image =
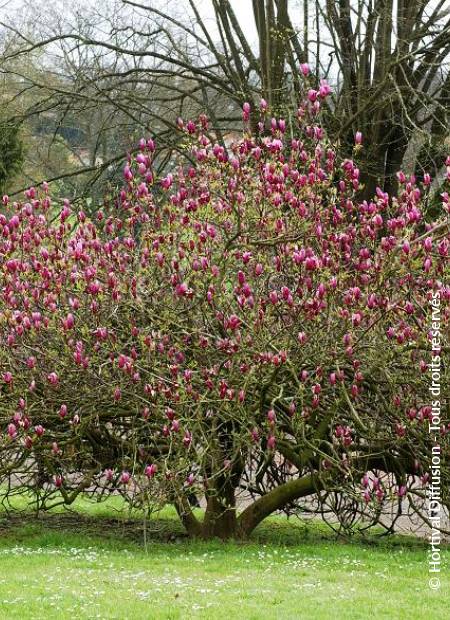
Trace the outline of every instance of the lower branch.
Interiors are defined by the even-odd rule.
[[[317,474],[311,474],[301,478],[287,482],[277,487],[257,500],[243,511],[238,519],[238,531],[240,536],[245,537],[249,535],[259,523],[272,513],[283,508],[288,503],[295,500],[315,493],[323,488],[323,484]]]

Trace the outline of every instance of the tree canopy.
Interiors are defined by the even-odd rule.
[[[365,138],[356,134],[353,158],[340,158],[319,121],[331,89],[323,82],[320,91],[310,90],[297,110],[294,134],[283,118],[270,117],[265,99],[255,108],[243,104],[244,135],[227,148],[209,137],[208,120],[178,121],[191,160],[159,179],[153,167],[157,151],[153,139],[142,139],[125,167],[123,190],[92,219],[66,202],[54,206],[46,188],[28,190],[24,202],[3,201],[9,215],[0,215],[1,364],[0,421],[0,481],[21,481],[8,487],[11,494],[33,489],[42,504],[71,503],[80,492],[120,493],[132,503],[148,507],[173,502],[191,536],[247,536],[260,521],[276,510],[289,509],[308,497],[308,509],[332,513],[346,527],[361,519],[377,524],[393,501],[400,515],[404,502],[423,515],[433,447],[438,444],[442,459],[442,502],[449,507],[449,410],[430,403],[430,349],[442,368],[442,384],[449,380],[443,341],[435,343],[430,321],[439,314],[443,334],[449,322],[449,196],[443,193],[439,215],[433,223],[423,221],[432,179],[426,174],[422,183],[399,172],[399,194],[390,195],[379,188],[371,201],[359,200],[360,172],[356,162]],[[198,521],[188,503],[192,493],[207,500],[205,521]],[[243,491],[249,504],[240,513],[236,501]]]

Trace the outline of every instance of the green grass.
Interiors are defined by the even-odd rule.
[[[429,590],[425,542],[409,537],[373,538],[338,541],[322,524],[274,517],[259,528],[247,543],[195,542],[186,540],[172,512],[167,509],[147,523],[147,546],[143,542],[143,525],[138,516],[123,514],[119,499],[95,505],[83,499],[77,503],[76,512],[58,511],[37,517],[28,512],[0,513],[0,620],[78,619],[157,620],[161,619],[292,620],[442,619],[448,618],[448,594],[450,582],[446,568],[450,555],[449,548],[443,550],[444,566],[441,575],[442,588],[435,592]]]

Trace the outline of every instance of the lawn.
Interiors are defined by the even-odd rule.
[[[449,548],[443,551],[444,565],[439,592],[428,588],[426,545],[414,538],[402,537],[339,540],[321,524],[277,517],[267,521],[247,543],[193,542],[185,539],[172,513],[165,511],[146,525],[146,545],[143,540],[143,522],[137,516],[124,514],[116,500],[100,505],[81,500],[73,512],[61,511],[36,517],[28,512],[0,513],[0,620],[94,619],[143,620],[202,618],[210,620],[323,619],[343,620],[448,618],[450,580],[445,569],[450,557]]]

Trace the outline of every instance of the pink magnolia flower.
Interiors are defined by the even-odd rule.
[[[308,64],[306,63],[302,63],[300,66],[301,73],[306,77],[309,73],[310,72],[310,68]]]
[[[274,409],[270,409],[267,414],[267,418],[270,424],[275,424],[276,420],[276,415]]]
[[[405,496],[407,492],[407,487],[404,485],[400,485],[402,486],[399,486],[397,493],[399,497],[403,497]]]
[[[10,371],[6,371],[8,372],[3,373],[3,381],[7,384],[11,384],[13,381],[13,376],[11,372]]]
[[[47,375],[47,379],[49,383],[53,386],[59,385],[58,384],[59,382],[59,378],[57,373],[56,372],[52,372]]]
[[[123,484],[127,484],[130,482],[131,478],[131,474],[127,471],[123,471],[120,478],[120,482]]]
[[[156,464],[150,464],[152,465],[147,465],[144,471],[145,474],[149,479],[154,477],[157,472],[158,469]]]
[[[276,439],[274,435],[270,435],[267,440],[267,446],[269,450],[274,450],[276,446]]]
[[[61,488],[64,479],[63,478],[61,475],[58,475],[54,477],[54,484],[56,488]]]
[[[34,429],[37,436],[40,437],[44,434],[45,431],[43,426],[41,425],[36,425]]]

